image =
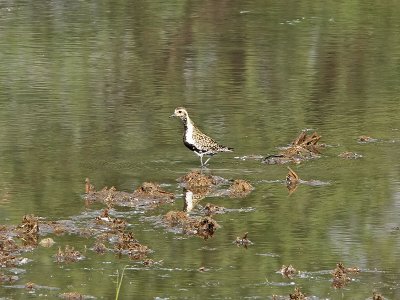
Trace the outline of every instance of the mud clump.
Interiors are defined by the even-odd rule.
[[[217,222],[210,217],[196,217],[198,218],[188,216],[185,212],[179,211],[170,211],[163,217],[163,221],[166,226],[177,231],[179,230],[183,233],[189,235],[196,235],[202,237],[203,239],[207,239],[213,236],[216,230],[216,229],[220,227]]]
[[[254,188],[248,181],[240,179],[236,179],[233,183],[229,188],[228,191],[228,195],[233,198],[242,198],[247,196]]]
[[[125,206],[139,208],[150,209],[162,204],[173,202],[175,197],[173,193],[163,190],[157,183],[145,182],[132,193],[121,191],[119,191],[114,187],[109,188],[105,187],[100,191],[96,191],[86,183],[85,188],[85,200],[87,205],[96,202],[104,203],[110,208],[114,206]]]
[[[351,279],[350,275],[359,273],[359,269],[354,267],[352,268],[347,268],[342,264],[344,263],[338,263],[336,267],[332,273],[333,279],[332,286],[335,288],[342,288],[348,284],[351,280]]]
[[[299,163],[305,160],[317,158],[319,157],[321,149],[324,148],[324,145],[319,143],[321,136],[315,132],[311,135],[307,135],[305,131],[302,131],[299,135],[289,146],[283,149],[277,154],[268,156],[263,159],[262,162],[268,164],[283,164],[291,162]]]

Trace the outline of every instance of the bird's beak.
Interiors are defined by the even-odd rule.
[[[175,114],[173,114],[168,117],[170,118],[175,117]]]

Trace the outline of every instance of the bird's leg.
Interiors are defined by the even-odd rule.
[[[201,167],[204,167],[202,159],[202,157],[204,156],[200,155]]]
[[[211,157],[209,157],[204,164],[204,166],[207,164]]]

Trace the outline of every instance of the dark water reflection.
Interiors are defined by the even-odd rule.
[[[117,259],[114,255],[98,256],[88,250],[88,259],[62,269],[52,261],[56,249],[41,249],[27,255],[33,259],[18,284],[34,281],[40,285],[60,288],[59,292],[76,291],[101,298],[113,298],[115,291],[115,271],[129,265],[121,293],[125,298],[134,295],[144,298],[222,298],[267,297],[290,294],[297,285],[308,295],[332,299],[367,299],[375,289],[391,300],[399,297],[399,233],[400,193],[399,180],[400,120],[399,116],[400,40],[399,2],[356,2],[330,3],[315,1],[292,2],[138,1],[75,2],[71,1],[8,1],[0,4],[0,153],[0,218],[4,224],[18,224],[24,214],[31,213],[51,219],[67,219],[85,210],[82,197],[84,179],[89,176],[97,188],[114,185],[121,190],[131,190],[144,181],[156,181],[180,195],[175,204],[146,214],[164,214],[171,209],[182,210],[183,195],[175,180],[197,166],[199,160],[181,145],[181,124],[167,118],[177,106],[185,106],[202,129],[223,143],[235,148],[235,153],[217,156],[210,161],[212,173],[228,178],[245,178],[257,188],[249,197],[242,199],[207,198],[202,201],[234,209],[254,208],[215,217],[222,227],[207,241],[168,233],[139,218],[143,213],[127,215],[139,240],[154,250],[153,260],[163,260],[163,265],[145,269],[141,263]],[[272,154],[291,141],[303,129],[315,129],[329,146],[319,159],[293,167],[304,180],[320,180],[331,184],[322,186],[301,185],[290,197],[282,182],[287,172],[286,166],[268,166],[253,160],[238,160],[235,156]],[[330,272],[340,260],[347,266],[358,266],[363,271],[344,290],[332,289]],[[58,245],[73,244],[82,250],[93,242],[76,236],[54,237]],[[288,280],[276,273],[283,264],[292,264],[305,275]],[[235,246],[232,242],[247,231],[253,244],[247,250]],[[27,294],[25,290],[2,287],[0,294],[12,298]],[[337,156],[345,150],[363,154],[362,160],[344,160]],[[366,134],[378,139],[375,143],[357,143],[357,137]],[[59,293],[45,290],[50,296]]]

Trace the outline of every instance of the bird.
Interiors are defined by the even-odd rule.
[[[213,139],[205,134],[199,129],[195,125],[192,120],[191,120],[187,111],[184,107],[177,107],[174,112],[175,113],[169,117],[177,117],[181,119],[183,123],[184,127],[183,140],[184,145],[193,152],[200,157],[201,167],[205,167],[210,159],[209,157],[203,164],[203,156],[211,156],[216,154],[220,152],[232,152],[233,148],[221,145]]]

